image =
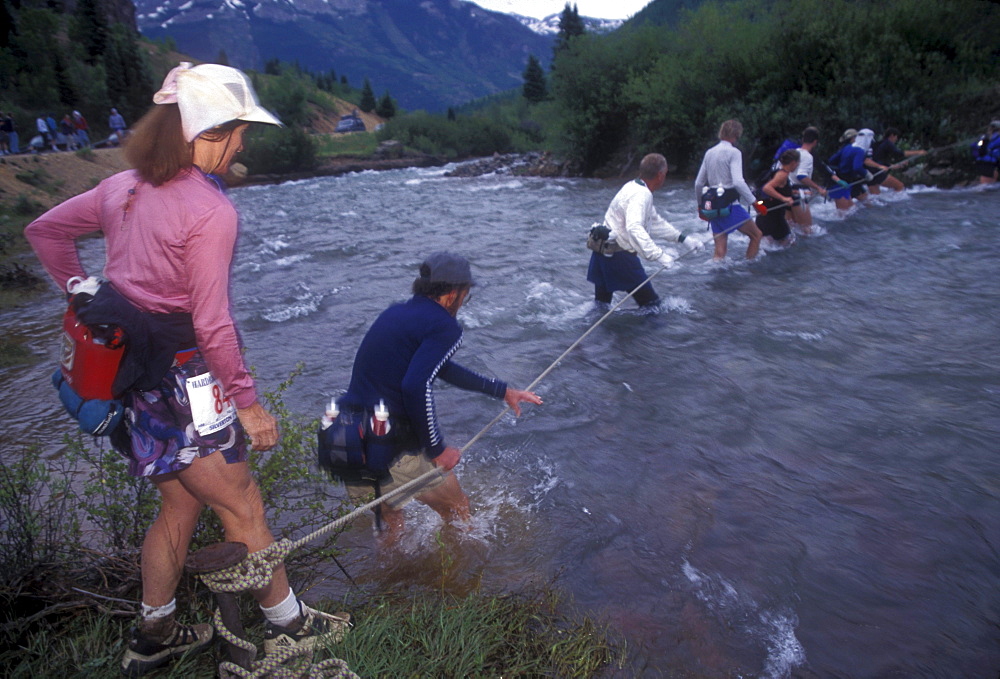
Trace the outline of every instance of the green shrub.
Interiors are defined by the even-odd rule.
[[[279,128],[271,126],[263,126],[247,135],[244,150],[239,160],[247,166],[250,174],[286,173],[311,170],[317,166],[316,145],[312,138],[299,127],[291,127]]]
[[[37,187],[42,187],[51,176],[42,168],[36,168],[16,173],[15,178],[24,183]]]

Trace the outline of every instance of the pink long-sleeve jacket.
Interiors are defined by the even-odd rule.
[[[72,276],[86,277],[77,252],[75,238],[100,231],[106,240],[106,262],[103,274],[125,298],[141,310],[154,313],[186,312],[192,315],[197,342],[209,368],[238,409],[249,407],[256,399],[255,386],[243,360],[229,299],[230,269],[238,231],[237,211],[215,183],[196,168],[189,168],[158,188],[141,180],[135,171],[126,171],[107,178],[94,189],[70,199],[45,213],[26,228],[25,234],[48,273],[63,291]]]

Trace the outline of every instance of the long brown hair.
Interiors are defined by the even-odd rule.
[[[153,106],[136,124],[125,145],[125,157],[143,180],[156,187],[174,178],[180,171],[193,165],[193,145],[184,139],[179,107],[175,104],[162,104]],[[247,123],[239,120],[234,120],[205,131],[200,135],[212,141],[220,141],[231,135],[236,128]]]
[[[192,146],[184,139],[179,108],[176,104],[164,104],[153,106],[136,124],[125,145],[125,157],[142,178],[154,186],[158,186],[170,180],[185,168],[193,164]]]

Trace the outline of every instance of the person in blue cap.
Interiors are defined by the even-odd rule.
[[[501,380],[482,376],[456,363],[452,357],[461,345],[463,331],[456,319],[457,311],[469,300],[473,281],[468,260],[451,252],[437,252],[426,257],[412,286],[413,296],[406,302],[393,304],[380,314],[364,337],[357,352],[348,391],[337,401],[340,410],[373,411],[383,403],[396,434],[397,456],[389,468],[389,477],[373,483],[359,481],[346,483],[351,497],[357,499],[375,490],[382,495],[435,469],[439,473],[380,504],[377,513],[386,545],[394,543],[404,527],[403,506],[415,499],[434,509],[445,521],[464,521],[470,518],[469,501],[451,470],[460,462],[461,450],[447,444],[437,419],[434,386],[438,377],[459,388],[503,399],[516,415],[520,415],[520,403],[542,404],[541,398],[533,392],[514,389]]]

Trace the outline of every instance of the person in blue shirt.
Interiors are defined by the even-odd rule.
[[[844,181],[849,183],[850,187],[845,187],[833,189],[828,192],[828,197],[833,198],[838,209],[847,209],[852,206],[854,197],[862,201],[867,198],[865,180],[870,174],[865,166],[866,150],[853,144],[858,134],[856,129],[847,129],[839,140],[843,145],[834,155],[829,158],[828,163],[839,178]]]
[[[389,469],[390,477],[377,482],[376,493],[384,494],[436,468],[439,473],[380,504],[377,516],[382,527],[385,544],[393,544],[404,526],[403,506],[415,499],[431,507],[447,521],[464,521],[470,518],[469,501],[451,470],[460,462],[461,450],[446,443],[437,418],[434,385],[437,377],[462,389],[479,392],[505,401],[516,415],[520,414],[520,403],[542,404],[542,399],[533,392],[514,389],[501,380],[485,377],[463,367],[451,359],[462,342],[463,331],[456,319],[457,312],[469,299],[473,282],[469,263],[464,257],[448,252],[435,252],[423,262],[413,286],[413,296],[406,302],[393,304],[379,315],[363,339],[357,352],[348,391],[337,401],[340,409],[373,411],[382,402],[388,410],[390,426],[410,434],[398,446],[397,458]],[[374,483],[348,482],[350,497],[357,499],[372,492]]]
[[[979,178],[979,184],[988,184],[995,183],[998,179],[998,168],[1000,168],[1000,120],[993,120],[988,126],[985,134],[976,142],[972,144],[971,150]]]

